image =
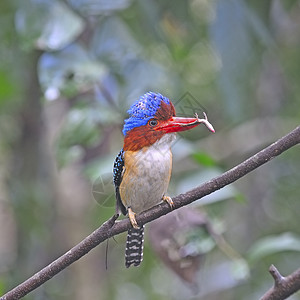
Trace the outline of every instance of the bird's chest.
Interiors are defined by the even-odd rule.
[[[131,170],[132,175],[142,182],[146,182],[149,185],[154,187],[160,180],[168,176],[170,171],[171,161],[171,149],[162,149],[163,151],[158,150],[160,149],[153,149],[153,148],[146,151],[142,151],[139,153],[137,153],[134,159]]]
[[[170,179],[172,164],[172,154],[170,148],[171,137],[169,137],[169,143],[157,143],[146,149],[138,151],[125,153],[125,171],[120,188],[121,199],[127,207],[131,207],[134,212],[138,213],[152,207],[160,202],[164,194],[166,193]]]

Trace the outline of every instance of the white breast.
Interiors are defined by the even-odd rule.
[[[130,206],[134,212],[138,213],[148,209],[159,203],[166,192],[169,184],[172,166],[172,155],[170,147],[175,138],[175,134],[166,134],[158,141],[147,149],[143,149],[139,151],[130,153],[130,156],[125,154],[125,171],[120,188],[120,193],[123,203],[128,207]]]

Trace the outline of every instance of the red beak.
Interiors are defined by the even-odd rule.
[[[208,129],[212,132],[216,132],[215,131],[213,127],[209,122],[205,113],[204,112],[205,119],[199,119],[197,114],[195,118],[191,118],[173,117],[166,121],[165,122],[161,122],[161,124],[156,127],[155,130],[163,131],[166,133],[170,133],[184,131],[191,129],[197,126],[202,123],[204,123]]]

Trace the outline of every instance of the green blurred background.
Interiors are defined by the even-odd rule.
[[[203,126],[179,135],[174,146],[173,174],[169,190],[171,196],[188,190],[232,167],[296,127],[300,118],[300,0],[294,0],[218,0],[161,1],[133,0],[38,0],[14,1],[2,0],[0,4],[0,283],[0,294],[14,287],[76,244],[115,212],[111,170],[114,159],[122,146],[122,125],[128,108],[139,96],[148,91],[159,92],[173,100],[179,115],[192,116],[196,111],[200,116],[204,108],[217,133],[211,135]],[[267,269],[273,262],[284,276],[300,267],[299,185],[300,179],[299,146],[294,148],[230,186],[194,204],[192,211],[196,213],[199,226],[189,228],[182,239],[182,234],[163,237],[186,245],[196,262],[187,281],[180,270],[175,273],[154,245],[160,243],[153,226],[146,235],[144,261],[139,268],[126,269],[124,263],[125,233],[109,241],[106,271],[106,244],[101,245],[29,295],[24,299],[247,299],[258,299],[273,283]],[[300,299],[298,294],[290,299]]]

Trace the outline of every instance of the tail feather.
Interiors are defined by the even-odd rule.
[[[128,231],[125,254],[125,264],[127,268],[131,266],[132,264],[135,266],[139,266],[143,259],[143,254],[144,234],[144,226],[141,227],[137,229],[133,228],[132,228],[128,230]]]

